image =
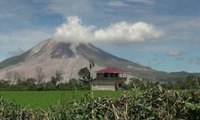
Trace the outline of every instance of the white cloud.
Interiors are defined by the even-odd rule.
[[[60,14],[66,16],[74,14],[78,15],[77,14],[89,13],[93,11],[93,6],[92,6],[90,1],[88,0],[50,0],[47,2],[47,6],[46,8],[47,12]]]
[[[155,3],[155,0],[126,0],[130,2],[135,2],[147,4],[151,5]]]
[[[8,54],[11,56],[16,56],[20,55],[25,52],[23,49],[19,48],[16,49],[11,51],[10,50]]]
[[[109,1],[107,4],[107,5],[115,7],[125,7],[129,5],[124,3],[125,2],[119,1]]]
[[[169,33],[168,36],[169,34],[168,38],[172,40],[178,40],[182,42],[186,42],[190,44],[192,43],[196,44],[198,43],[199,45],[200,41],[200,38],[199,40],[200,34],[200,17],[174,17],[176,18],[172,17],[170,23],[169,21],[167,26],[163,26],[163,29]]]
[[[14,51],[19,47],[23,49],[24,50],[30,49],[31,47],[39,42],[48,38],[51,37],[53,32],[48,28],[41,28],[39,29],[27,29],[15,31],[10,32],[9,34],[1,34],[0,32],[0,48],[1,48],[5,51]]]
[[[169,56],[176,57],[181,55],[184,54],[182,51],[178,50],[170,50],[168,53]]]
[[[61,25],[60,27],[56,28],[56,34],[55,32],[54,37],[57,41],[58,40],[77,43],[82,42],[88,42],[92,40],[90,39],[94,37],[94,36],[93,32],[92,32],[94,28],[94,26],[88,26],[82,25],[82,24],[81,20],[77,17],[76,16],[72,16],[67,18],[67,22]]]
[[[123,22],[118,22],[111,25],[105,29],[100,29],[96,31],[95,30],[95,35],[96,39],[105,41],[108,40],[118,43],[126,43],[139,42],[143,42],[147,40],[155,40],[161,37],[162,34],[163,33],[157,30],[156,30],[154,26],[146,23],[144,22],[131,23]]]
[[[38,13],[40,10],[34,8],[31,4],[27,4],[25,1],[21,0],[15,0],[9,1],[5,0],[1,0],[0,5],[1,6],[0,9],[0,19],[1,23],[3,21],[13,20],[19,22],[21,24],[23,22],[27,22],[31,21],[34,16],[34,13]]]
[[[196,57],[196,64],[200,65],[200,57]]]
[[[83,43],[105,42],[109,42],[119,44],[125,44],[138,42],[142,42],[151,40],[156,40],[160,39],[163,34],[161,31],[156,29],[153,25],[145,23],[146,22],[128,23],[124,21],[115,23],[114,23],[109,26],[104,28],[96,29],[96,27],[91,25],[89,26],[83,25],[81,20],[77,17],[76,16],[72,16],[67,18],[67,22],[63,24],[57,28],[55,33],[54,36],[55,39],[64,41],[68,42]]]

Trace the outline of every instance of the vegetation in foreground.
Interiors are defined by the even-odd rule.
[[[133,119],[134,120],[145,119],[152,120],[150,119],[164,120],[183,119],[187,120],[189,119],[196,120],[200,119],[200,91],[192,91],[185,93],[179,93],[175,91],[169,90],[163,90],[159,84],[156,85],[143,91],[143,92],[134,93],[134,95],[130,93],[126,93],[117,99],[114,99],[110,97],[94,98],[92,94],[88,94],[83,98],[79,100],[76,100],[69,102],[64,101],[66,100],[60,99],[57,105],[52,106],[47,109],[32,109],[23,107],[12,102],[7,101],[2,98],[0,100],[0,118],[3,119],[12,119],[12,120],[16,119],[29,120],[27,119],[36,120],[65,120],[69,119],[72,120],[97,119],[101,120],[108,119],[106,120],[120,119],[129,120]]]

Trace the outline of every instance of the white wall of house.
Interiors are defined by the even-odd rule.
[[[92,88],[92,90],[110,90],[115,91],[115,86],[111,85],[93,85]]]
[[[96,80],[91,82],[91,86],[92,90],[113,90],[114,92],[115,88],[115,82],[110,80]]]

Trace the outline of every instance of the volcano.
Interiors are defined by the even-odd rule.
[[[184,77],[189,74],[186,74],[179,76],[174,73],[168,73],[154,70],[149,67],[146,67],[125,59],[117,57],[98,48],[91,44],[79,44],[69,43],[53,40],[55,39],[48,39],[41,42],[31,49],[21,55],[9,58],[0,63],[0,79],[10,80],[14,79],[25,78],[36,78],[38,67],[44,76],[44,82],[48,80],[58,71],[62,72],[64,78],[64,82],[66,82],[73,78],[78,79],[78,72],[81,68],[85,67],[89,67],[89,61],[91,60],[95,62],[95,66],[92,70],[92,76],[94,76],[94,71],[102,68],[113,67],[120,68],[129,71],[129,74],[135,76],[146,79],[155,79],[159,80],[178,79]]]

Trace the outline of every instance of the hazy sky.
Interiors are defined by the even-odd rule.
[[[0,61],[1,61],[11,56],[17,55],[29,49],[41,41],[53,36],[58,36],[62,39],[68,38],[69,41],[87,42],[91,42],[102,49],[120,57],[128,59],[146,66],[149,66],[157,70],[161,70],[170,72],[177,71],[200,72],[200,6],[200,0],[0,0]]]

